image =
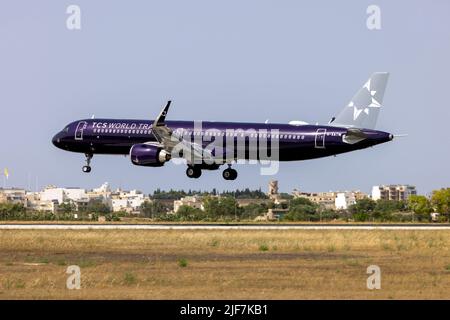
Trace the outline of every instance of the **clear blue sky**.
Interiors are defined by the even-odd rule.
[[[91,188],[107,181],[114,187],[135,188],[150,192],[157,188],[212,189],[265,188],[270,178],[278,179],[282,191],[289,191],[293,188],[312,191],[358,189],[368,192],[372,185],[392,183],[415,184],[421,194],[450,184],[449,135],[450,107],[448,103],[450,64],[450,2],[445,0],[423,1],[240,1],[236,0],[224,1],[16,1],[8,0],[0,4],[0,167],[10,168],[9,186],[27,187],[30,179],[33,189],[37,175],[40,188],[48,184]],[[237,166],[239,177],[235,182],[223,181],[220,171],[205,172],[199,181],[185,177],[185,167],[171,164],[159,169],[132,166],[128,157],[96,156],[93,160],[93,172],[89,175],[81,173],[84,155],[65,152],[51,145],[51,137],[69,122],[94,115],[98,117],[153,119],[168,98],[173,100],[169,119],[218,120],[286,123],[291,120],[325,123],[341,109],[373,71],[389,71],[391,75],[384,99],[384,108],[378,120],[378,128],[395,133],[409,133],[408,137],[373,148],[324,159],[281,164],[280,172],[274,177],[260,176],[257,166]],[[80,5],[82,30],[70,32],[66,27],[66,7],[71,4]],[[375,3],[381,8],[382,30],[371,31],[366,28],[366,7]]]

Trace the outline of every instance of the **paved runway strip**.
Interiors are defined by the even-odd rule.
[[[235,224],[225,225],[221,224],[217,225],[211,224],[187,224],[183,225],[169,224],[0,224],[0,230],[91,230],[182,230],[450,230],[450,224],[441,225],[435,224],[378,224],[365,225],[347,224],[349,225],[341,224],[332,225],[322,224],[269,224],[265,225],[255,224]]]

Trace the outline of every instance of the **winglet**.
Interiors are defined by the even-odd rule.
[[[171,100],[169,100],[166,105],[161,111],[157,118],[155,120],[153,124],[153,126],[163,126],[165,123],[165,119],[171,103]]]

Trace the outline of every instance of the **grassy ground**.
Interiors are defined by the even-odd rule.
[[[433,298],[450,300],[450,231],[401,231],[287,230],[259,231],[237,230],[218,231],[212,230],[148,230],[144,231],[126,230],[0,230],[0,299],[52,299],[56,298],[73,299],[247,299],[380,299]],[[66,290],[66,267],[74,264],[81,267],[81,290]],[[368,290],[366,286],[366,269],[371,264],[379,265],[381,272],[381,290]]]

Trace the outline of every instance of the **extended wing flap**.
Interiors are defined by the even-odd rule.
[[[205,149],[199,144],[186,140],[175,132],[165,124],[165,119],[171,103],[171,101],[168,101],[165,107],[161,111],[157,118],[154,121],[152,131],[159,144],[170,153],[174,152],[178,154],[181,150],[184,157],[188,162],[193,163],[199,161],[214,161],[214,155],[210,151]]]

